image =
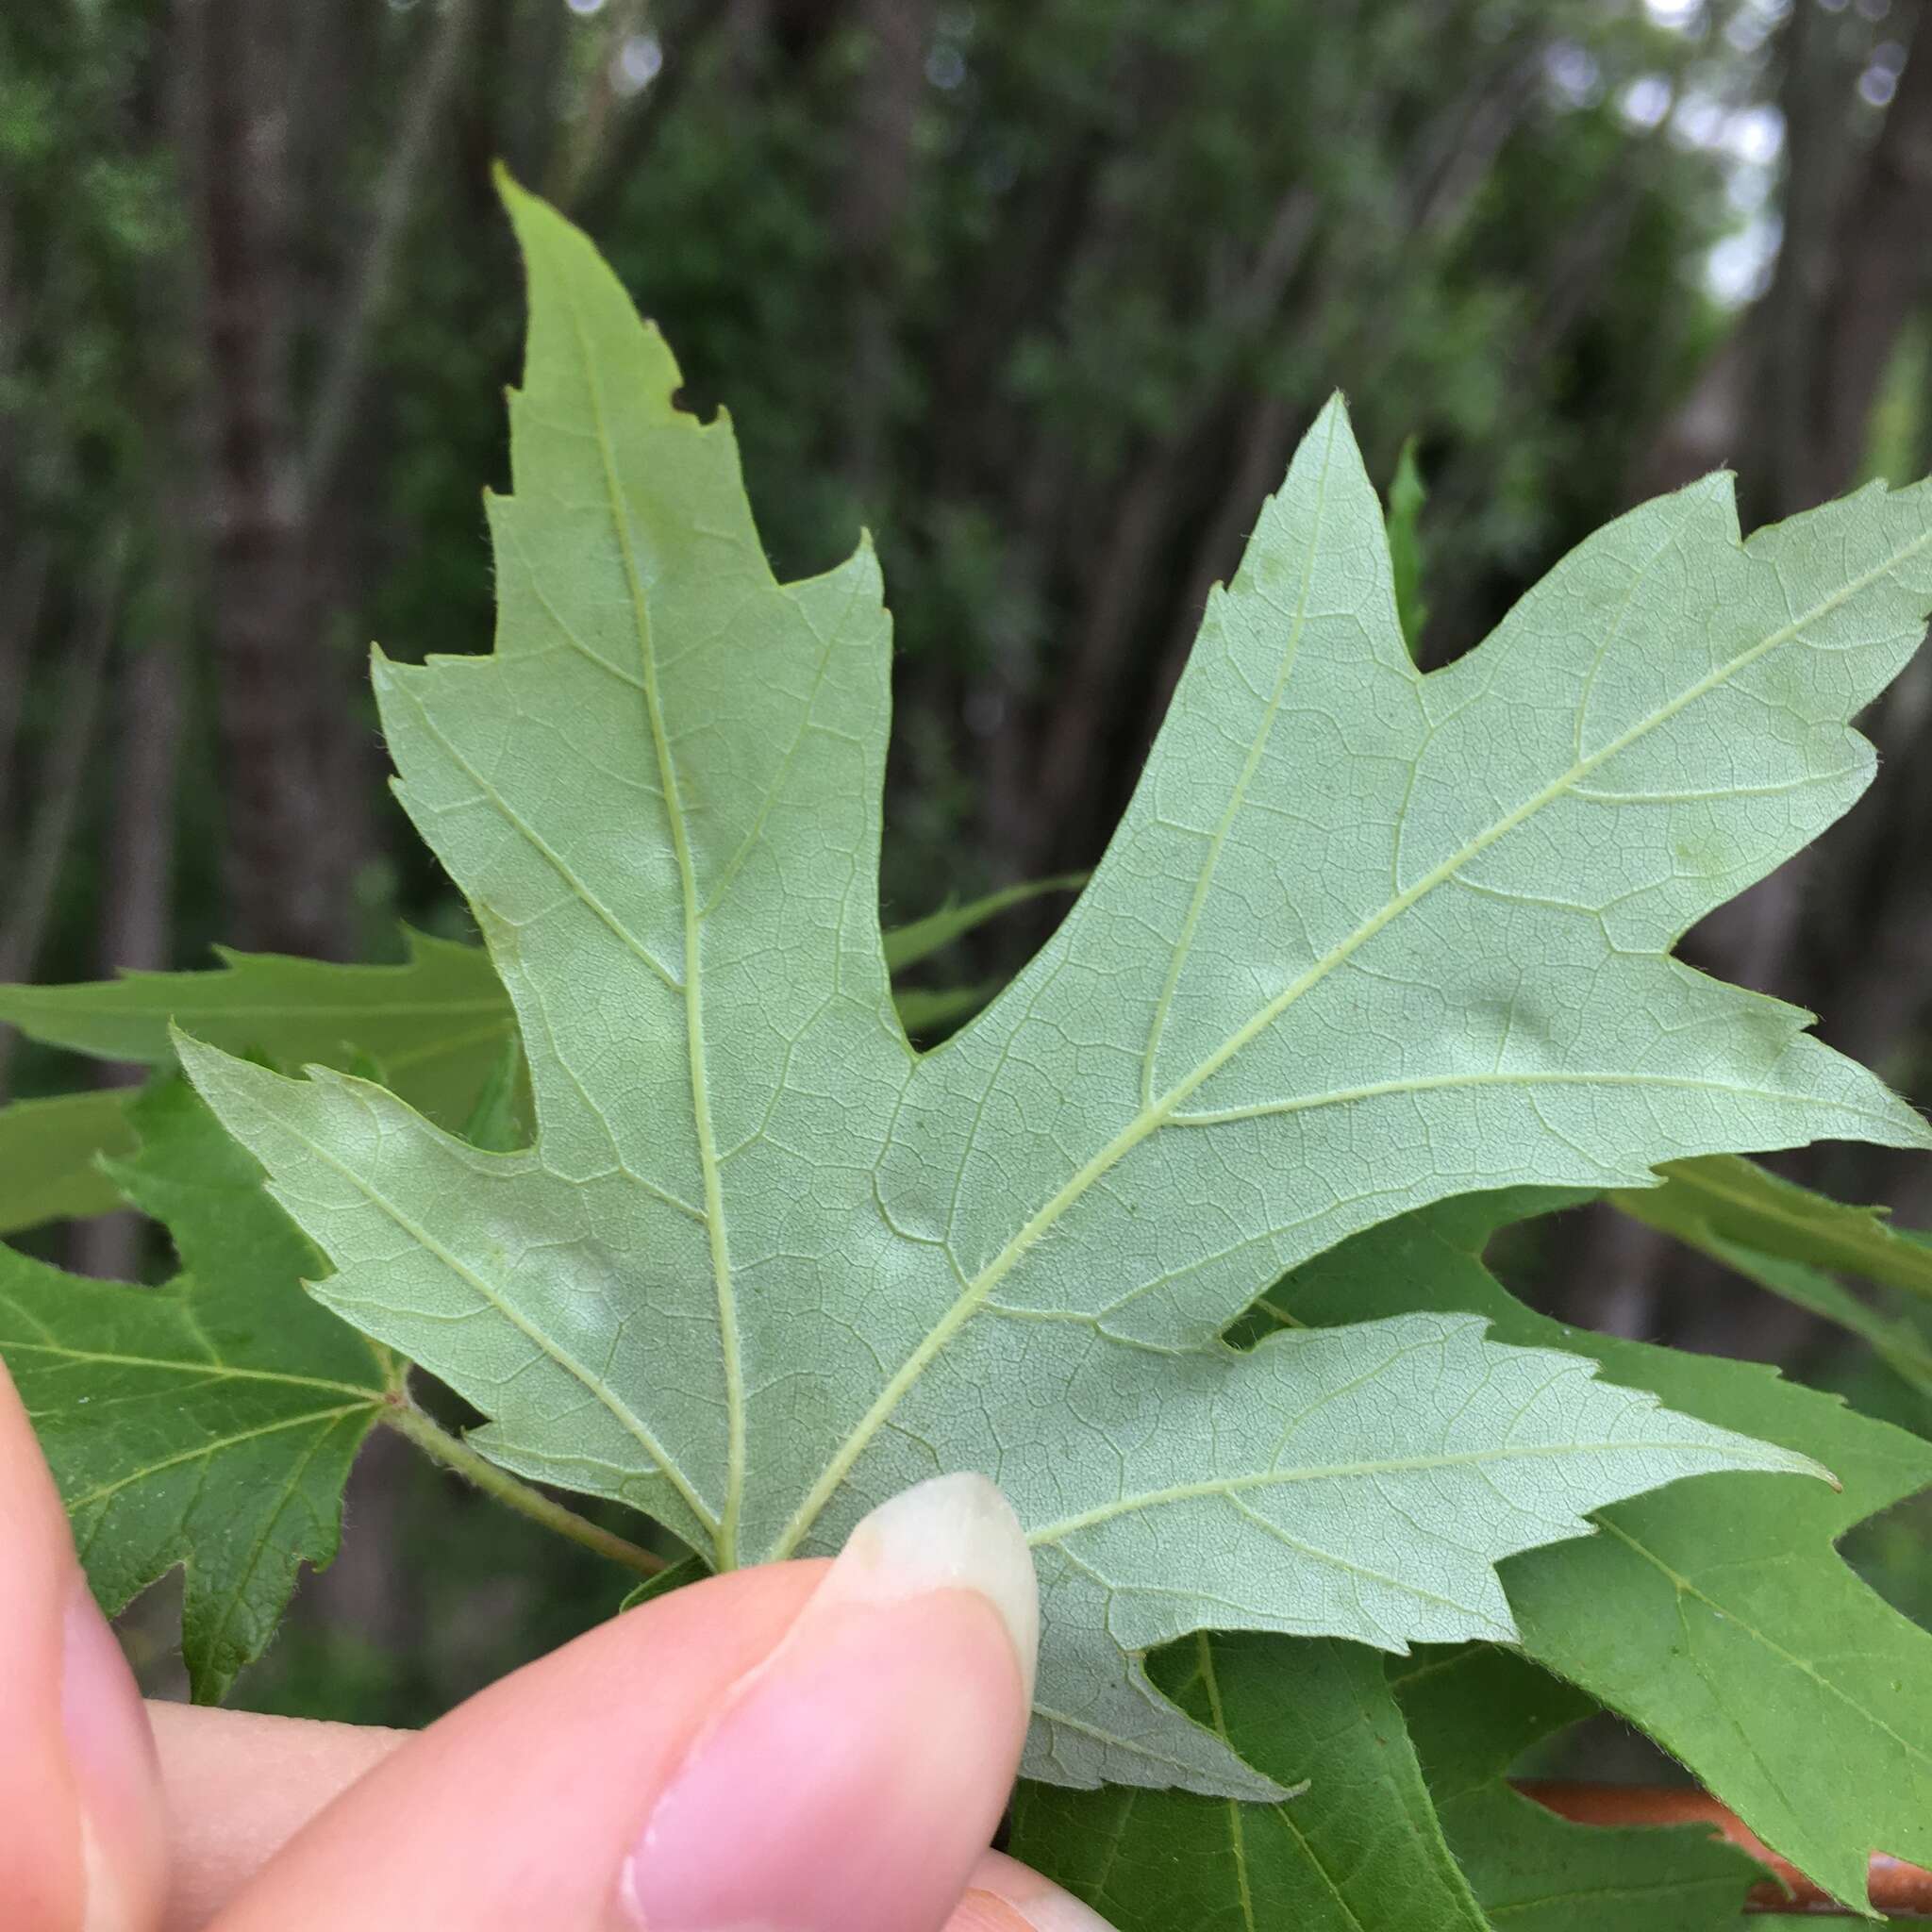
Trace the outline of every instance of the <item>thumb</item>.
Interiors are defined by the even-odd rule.
[[[1027,1724],[1038,1614],[1032,1558],[1009,1507],[984,1478],[958,1474],[918,1485],[864,1519],[835,1563],[790,1563],[727,1574],[646,1605],[492,1687],[387,1758],[307,1827],[217,1920],[222,1932],[312,1932],[461,1924],[473,1932],[542,1925],[569,1932],[712,1932],[747,1925],[785,1932],[938,1932],[957,1903],[1003,1808]]]

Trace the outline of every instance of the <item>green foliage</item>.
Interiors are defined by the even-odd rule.
[[[1077,891],[1085,882],[1085,874],[1070,874],[1008,886],[963,905],[949,904],[931,915],[882,933],[882,944],[887,969],[894,974],[909,969],[974,931],[1002,913],[1046,894]]]
[[[645,1508],[716,1565],[831,1547],[870,1502],[937,1468],[994,1470],[1035,1542],[1047,1614],[1031,1764],[1039,1774],[1259,1794],[1269,1787],[1149,1690],[1139,1653],[1217,1624],[1404,1643],[1513,1633],[1492,1563],[1580,1529],[1582,1511],[1697,1471],[1816,1467],[1592,1380],[1580,1359],[1497,1347],[1469,1319],[1405,1316],[1228,1351],[1217,1334],[1280,1269],[1400,1208],[1498,1181],[1641,1184],[1655,1159],[1839,1132],[1921,1145],[1918,1117],[1773,1003],[1696,978],[1667,958],[1674,933],[1849,804],[1871,763],[1845,713],[1902,663],[1932,591],[1925,492],[1873,493],[1739,544],[1725,488],[1714,482],[1633,513],[1570,558],[1480,653],[1424,681],[1400,641],[1380,510],[1338,404],[1315,424],[1197,649],[1123,827],[1058,934],[987,1013],[936,1054],[912,1055],[890,1002],[875,876],[886,720],[887,629],[870,549],[820,578],[780,586],[751,521],[728,425],[682,413],[677,368],[580,234],[510,190],[532,281],[529,358],[511,408],[514,497],[491,501],[501,613],[493,657],[375,669],[402,801],[472,903],[521,1023],[540,1128],[530,1151],[493,1157],[448,1137],[378,1087],[325,1074],[299,1083],[183,1041],[190,1073],[336,1267],[321,1300],[440,1376],[491,1418],[475,1445],[509,1470]],[[1762,727],[1767,705],[1806,724],[1798,738]],[[1724,744],[1723,782],[1686,786]]]
[[[1389,491],[1387,525],[1394,597],[1402,634],[1412,658],[1418,658],[1428,611],[1423,590],[1424,557],[1419,519],[1427,498],[1416,458],[1417,439],[1412,436],[1403,442]]]
[[[0,1247],[0,1344],[59,1484],[95,1595],[111,1613],[176,1564],[186,1565],[183,1648],[196,1699],[219,1701],[241,1668],[264,1649],[290,1598],[299,1563],[326,1564],[338,1546],[341,1487],[357,1450],[395,1383],[389,1357],[300,1291],[321,1258],[261,1191],[259,1170],[178,1077],[147,1092],[128,1110],[141,1145],[115,1172],[130,1199],[172,1228],[186,1272],[164,1289],[149,1290],[72,1276]]]
[[[1607,1828],[1565,1822],[1511,1788],[1505,1775],[1524,1752],[1595,1710],[1591,1701],[1511,1653],[1488,1644],[1446,1654],[1424,1655],[1391,1672],[1393,1690],[1418,1755],[1441,1826],[1486,1911],[1512,1932],[1625,1932],[1640,1918],[1645,1932],[1714,1932],[1736,1927],[1744,1891],[1762,1874],[1750,1857],[1714,1839],[1705,1825],[1657,1829]]]
[[[126,974],[112,981],[53,987],[0,987],[0,1022],[15,1025],[28,1038],[92,1056],[161,1066],[172,1062],[171,1023],[236,1053],[259,1052],[285,1065],[319,1064],[342,1068],[372,1059],[396,1091],[431,1119],[453,1128],[464,1123],[515,1027],[509,1005],[487,956],[478,948],[408,931],[407,963],[393,966],[348,966],[275,955],[221,952],[222,971]]]
[[[1471,1310],[1489,1318],[1497,1338],[1587,1355],[1617,1382],[1825,1463],[1841,1486],[1790,1485],[1755,1476],[1683,1485],[1596,1513],[1601,1534],[1556,1552],[1523,1555],[1504,1566],[1503,1581],[1525,1654],[1641,1726],[1773,1847],[1841,1900],[1863,1904],[1866,1852],[1876,1846],[1922,1863],[1931,1857],[1932,1637],[1889,1607],[1844,1565],[1834,1545],[1854,1525],[1932,1482],[1932,1442],[1851,1412],[1838,1399],[1786,1383],[1766,1368],[1589,1335],[1532,1313],[1507,1296],[1475,1257],[1493,1225],[1538,1204],[1506,1196],[1456,1202],[1359,1236],[1291,1278],[1269,1299],[1291,1321],[1319,1323],[1401,1307]]]
[[[1658,1171],[1663,1184],[1654,1189],[1612,1193],[1611,1200],[1624,1211],[1695,1246],[1716,1242],[1862,1276],[1874,1282],[1932,1299],[1932,1248],[1923,1237],[1892,1228],[1883,1208],[1847,1205],[1785,1180],[1752,1162],[1734,1157],[1719,1156],[1669,1164]]]
[[[1294,1795],[1264,1805],[1115,1787],[1092,1792],[1024,1783],[1014,1806],[1010,1850],[1093,1905],[1122,1932],[1250,1932],[1250,1928],[1291,1924],[1301,1932],[1357,1932],[1367,1926],[1415,1926],[1441,1932],[1480,1932],[1488,1924],[1444,1839],[1379,1656],[1360,1644],[1255,1635],[1201,1635],[1153,1660],[1152,1675],[1164,1693]]]
[[[1420,1652],[1393,1665],[1357,1644],[1251,1635],[1201,1637],[1153,1660],[1152,1674],[1164,1692],[1296,1795],[1280,1804],[1259,1805],[1114,1788],[1092,1793],[1025,1783],[1014,1804],[1011,1851],[1075,1891],[1124,1932],[1294,1925],[1306,1932],[1357,1932],[1369,1926],[1443,1928],[1507,1926],[1536,1932],[1627,1932],[1634,1897],[1658,1932],[1698,1932],[1733,1924],[1758,1867],[1700,1828],[1607,1830],[1565,1823],[1510,1788],[1505,1775],[1527,1749],[1596,1710],[1591,1700],[1494,1644]]]
[[[99,1090],[18,1102],[0,1108],[0,1232],[10,1233],[52,1219],[92,1216],[118,1208],[120,1196],[110,1178],[96,1165],[98,1157],[125,1155],[135,1143],[125,1115],[125,1093],[116,1090]]]
[[[1824,1270],[1856,1274],[1902,1294],[1932,1300],[1932,1245],[1920,1234],[1891,1227],[1882,1208],[1846,1205],[1791,1183],[1737,1157],[1716,1156],[1670,1165],[1659,1171],[1664,1184],[1652,1190],[1620,1191],[1608,1197],[1624,1211],[1713,1257],[1744,1278],[1864,1340],[1901,1378],[1922,1394],[1932,1398],[1932,1343],[1916,1314],[1891,1311],[1862,1299]]]
[[[509,1002],[485,950],[404,928],[408,960],[400,966],[350,965],[217,948],[223,967],[210,971],[127,973],[113,980],[55,986],[0,985],[0,1020],[38,1042],[105,1059],[172,1065],[171,1024],[232,1051],[259,1053],[282,1064],[316,1063],[376,1076],[428,1117],[479,1146],[505,1151],[522,1139],[527,1115],[526,1085]],[[109,1211],[121,1199],[99,1161],[133,1145],[120,1091],[103,1091],[0,1107],[0,1233]],[[884,932],[884,954],[892,972],[909,971],[1018,905],[1079,886],[1079,874],[1011,886]],[[940,1034],[987,1003],[1000,988],[997,981],[962,986],[894,990],[901,1022],[914,1039]]]

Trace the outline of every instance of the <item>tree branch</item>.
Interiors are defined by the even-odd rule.
[[[330,353],[319,387],[303,456],[301,482],[305,502],[315,505],[327,490],[361,391],[375,328],[388,304],[394,266],[414,204],[425,159],[450,97],[475,11],[472,0],[447,0],[409,86],[408,116],[390,155],[376,199],[376,213],[340,322],[330,333]]]

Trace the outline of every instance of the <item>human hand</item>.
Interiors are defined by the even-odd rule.
[[[1093,1913],[1023,1867],[986,1849],[1010,1785],[1027,1721],[1038,1620],[1032,1562],[1010,1509],[983,1478],[955,1475],[917,1486],[866,1518],[838,1558],[737,1571],[642,1606],[500,1681],[419,1735],[143,1703],[77,1565],[65,1516],[12,1384],[0,1367],[0,1656],[10,1683],[0,1702],[0,1923],[16,1932],[1107,1932]]]

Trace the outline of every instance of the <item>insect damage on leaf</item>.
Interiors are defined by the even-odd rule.
[[[1568,558],[1477,652],[1424,678],[1402,643],[1380,512],[1338,401],[1313,425],[1204,632],[1138,790],[1100,866],[1051,941],[991,1007],[932,1054],[914,1054],[891,1005],[876,891],[890,638],[871,546],[819,578],[779,585],[753,525],[729,424],[678,411],[676,365],[580,233],[507,186],[531,283],[526,374],[511,403],[513,494],[491,501],[500,615],[492,656],[374,667],[401,799],[473,906],[518,1018],[539,1124],[531,1148],[494,1155],[452,1140],[380,1088],[333,1074],[293,1082],[184,1041],[193,1078],[338,1271],[315,1291],[331,1309],[431,1369],[491,1418],[475,1445],[517,1473],[645,1508],[718,1566],[832,1547],[861,1511],[918,1476],[973,1467],[1004,1486],[1037,1548],[1046,1621],[1030,1764],[1040,1774],[1265,1795],[1274,1788],[1152,1690],[1138,1654],[1197,1627],[1251,1626],[1380,1644],[1511,1634],[1494,1560],[1580,1531],[1587,1509],[1699,1471],[1816,1466],[1591,1379],[1588,1364],[1487,1341],[1477,1320],[1404,1315],[1232,1352],[1219,1334],[1278,1273],[1374,1222],[1453,1192],[1512,1184],[1643,1186],[1657,1160],[1838,1135],[1924,1145],[1918,1116],[1778,1004],[1695,975],[1668,956],[1681,927],[1821,830],[1867,782],[1871,756],[1844,721],[1907,657],[1932,593],[1932,499],[1875,491],[1740,542],[1722,479],[1633,511]]]

